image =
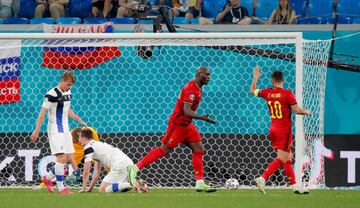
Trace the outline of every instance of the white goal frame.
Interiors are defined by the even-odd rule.
[[[166,41],[170,41],[174,39],[184,40],[179,44],[188,45],[192,45],[193,43],[188,44],[187,40],[192,39],[210,40],[213,39],[222,39],[230,41],[234,39],[246,42],[247,40],[256,39],[257,43],[262,44],[291,43],[295,45],[296,49],[296,82],[296,87],[295,92],[297,101],[300,107],[302,104],[303,98],[302,94],[303,90],[303,83],[303,36],[301,32],[247,32],[241,33],[238,32],[234,33],[100,33],[102,34],[96,33],[4,33],[0,34],[0,40],[13,40],[17,39],[22,40],[65,40],[69,39],[76,40],[92,39],[111,40],[126,40],[123,45],[126,46],[137,46],[137,44],[127,40],[146,39],[151,41],[145,43],[141,45],[166,45]],[[296,116],[295,123],[295,173],[297,182],[302,183],[302,157],[304,132],[303,131],[303,121],[301,116]],[[155,40],[155,44],[150,42]],[[0,48],[4,48],[6,46],[0,46]],[[233,45],[238,43],[239,42],[233,43]]]

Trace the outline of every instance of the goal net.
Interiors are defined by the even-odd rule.
[[[196,69],[200,66],[207,66],[211,72],[211,79],[208,85],[203,88],[203,97],[198,110],[198,114],[209,114],[218,123],[214,125],[200,121],[193,121],[203,136],[205,154],[204,159],[205,181],[222,188],[228,178],[238,179],[241,187],[254,186],[253,179],[259,176],[276,156],[268,138],[270,119],[268,108],[264,100],[255,97],[248,92],[253,76],[253,68],[259,64],[262,74],[258,88],[271,87],[271,72],[276,69],[282,70],[286,79],[285,87],[294,90],[299,104],[312,111],[312,116],[303,117],[294,116],[293,132],[295,139],[293,148],[297,179],[317,187],[324,185],[323,160],[314,155],[315,143],[323,141],[323,124],[327,53],[329,45],[328,41],[303,42],[301,33],[215,33],[207,34],[197,33],[189,34],[101,34],[101,40],[99,34],[1,34],[1,39],[0,129],[0,170],[1,186],[29,186],[35,183],[40,183],[40,177],[48,171],[55,159],[51,156],[46,132],[47,126],[47,117],[44,121],[39,139],[33,144],[29,137],[34,128],[46,92],[58,84],[61,74],[70,69],[76,74],[77,81],[72,89],[73,97],[71,103],[72,109],[90,126],[96,129],[100,135],[100,140],[118,147],[135,162],[139,161],[147,152],[161,144],[161,139],[166,130],[168,121],[182,87],[194,77]],[[146,180],[151,187],[192,187],[195,183],[191,161],[191,150],[184,145],[180,145],[168,155],[141,171],[140,177]],[[282,170],[273,175],[266,184],[275,187],[287,187],[288,181]],[[66,180],[67,185],[76,186],[80,185],[70,175]],[[69,119],[70,128],[76,128],[79,124]]]

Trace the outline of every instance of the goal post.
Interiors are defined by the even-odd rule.
[[[297,115],[295,118],[295,163],[294,168],[296,180],[299,185],[302,186],[302,166],[303,146],[303,142],[304,136],[303,127],[302,116]],[[295,89],[295,94],[298,105],[302,107],[303,95],[302,97],[303,89],[302,91],[303,85],[303,61],[302,63],[303,57],[303,46],[302,48],[303,42],[302,33],[297,35],[301,37],[297,37],[295,41],[296,52],[296,71],[295,76],[296,80]]]
[[[3,186],[17,185],[26,186],[40,182],[40,176],[46,172],[54,160],[51,156],[46,132],[47,120],[43,122],[40,139],[35,143],[31,143],[29,137],[35,126],[35,122],[45,93],[57,84],[62,73],[71,69],[77,78],[73,91],[72,108],[88,125],[98,130],[101,140],[120,148],[135,162],[139,161],[148,151],[159,145],[167,126],[167,122],[183,85],[193,78],[197,67],[206,65],[210,69],[211,79],[208,85],[203,88],[203,99],[198,110],[200,114],[210,114],[218,124],[213,125],[198,121],[194,121],[203,137],[205,152],[204,160],[205,180],[220,187],[224,186],[226,180],[230,178],[238,179],[242,187],[254,186],[253,179],[261,174],[275,156],[268,137],[270,118],[266,104],[262,99],[254,97],[248,92],[252,78],[253,68],[258,65],[262,68],[262,74],[259,84],[259,88],[271,87],[271,72],[276,69],[283,70],[286,80],[285,87],[294,91],[299,105],[311,110],[315,114],[306,118],[294,116],[293,132],[295,136],[294,149],[296,178],[299,183],[305,178],[303,157],[306,156],[306,174],[313,175],[304,182],[312,181],[315,187],[324,186],[323,175],[311,171],[315,166],[323,169],[323,164],[316,164],[312,153],[314,139],[322,141],[323,131],[323,111],[326,73],[328,41],[303,42],[302,32],[249,32],[245,33],[71,33],[64,34],[48,33],[32,33],[0,34],[2,70],[2,89],[0,95],[0,118],[2,122],[0,126],[0,162],[5,160],[0,167]],[[190,150],[183,146],[179,146],[171,154],[141,171],[141,176],[153,187],[192,187],[194,182]],[[279,171],[266,184],[275,187],[286,187],[288,183],[285,175]],[[9,99],[14,97],[7,88],[16,81],[18,89],[18,99]],[[7,51],[19,48],[18,65],[13,64],[14,58]],[[71,129],[79,125],[69,119]],[[79,186],[68,177],[68,184],[75,186]],[[5,64],[12,64],[16,67],[11,71]]]

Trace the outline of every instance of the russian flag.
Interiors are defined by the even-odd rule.
[[[21,47],[21,41],[7,41],[6,44],[9,45],[15,45],[19,47],[12,47],[5,50],[0,50],[0,104],[12,103],[20,101],[20,77],[21,73],[20,68],[21,59],[20,56],[21,50],[20,45]],[[5,43],[1,44],[5,46]]]
[[[43,55],[43,59],[42,66],[49,68],[72,70],[77,69],[88,69],[110,60],[113,58],[121,56],[121,53],[118,47],[111,46],[91,47],[80,47],[44,47]],[[44,24],[44,32],[67,33],[104,33],[112,32],[112,25],[109,23],[103,23],[105,24],[93,25],[75,26],[53,25],[51,26]],[[50,40],[45,44],[50,45],[54,43],[58,42],[58,40]],[[72,42],[76,45],[80,41],[75,41],[69,40],[67,44]]]

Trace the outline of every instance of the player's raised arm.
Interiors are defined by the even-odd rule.
[[[310,115],[311,113],[309,110],[303,109],[296,104],[295,105],[291,105],[291,110],[295,113],[299,115]]]
[[[73,112],[71,108],[70,108],[68,112],[69,117],[81,124],[86,127],[87,125],[84,121]]]
[[[259,79],[261,75],[260,71],[260,67],[258,66],[257,65],[254,69],[253,74],[253,79],[252,83],[250,87],[250,93],[255,94],[256,88],[257,90],[257,85],[258,79]]]
[[[209,118],[209,115],[199,115],[193,111],[191,109],[192,103],[188,102],[184,102],[184,107],[183,105],[184,113],[185,115],[194,119],[197,119],[202,120],[213,124],[217,123],[215,121]]]
[[[43,122],[45,115],[47,111],[47,109],[43,107],[42,107],[40,111],[36,122],[36,126],[34,131],[33,132],[30,137],[33,142],[38,138],[40,131],[41,126]]]

